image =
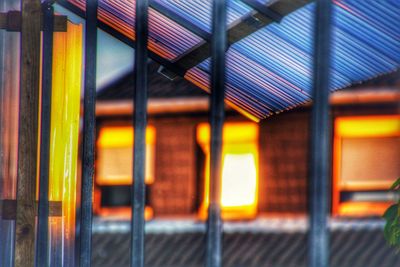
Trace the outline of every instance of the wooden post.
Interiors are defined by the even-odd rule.
[[[18,169],[17,192],[17,210],[16,223],[15,254],[14,267],[27,267],[34,266],[35,238],[35,201],[37,169],[38,139],[39,86],[40,64],[40,55],[41,5],[40,0],[21,0],[22,11],[21,30],[21,36],[20,95],[19,133],[18,150]]]

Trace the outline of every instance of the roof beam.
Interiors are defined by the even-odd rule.
[[[20,32],[21,30],[21,11],[10,11],[6,12],[0,12],[0,29],[4,29],[11,32]],[[66,32],[67,28],[67,17],[65,16],[54,16],[54,31],[59,32]],[[41,19],[41,30],[43,30],[43,19]]]
[[[111,27],[102,21],[98,20],[97,24],[99,29],[111,35],[120,41],[133,48],[135,48],[136,44],[134,40]],[[149,49],[148,54],[151,59],[163,66],[172,72],[178,75],[183,77],[185,73],[185,70],[179,68],[174,64],[168,60],[153,52]],[[85,12],[79,8],[69,2],[65,0],[60,0],[56,3],[63,7],[75,14],[85,20]]]
[[[285,16],[309,3],[315,0],[277,0],[267,6],[260,4],[253,0],[241,0],[256,10],[250,16],[246,17],[240,22],[232,27],[228,31],[228,44],[232,45],[262,28],[274,22],[279,22]],[[203,43],[182,55],[172,62],[149,50],[149,57],[164,67],[169,71],[183,77],[187,71],[200,63],[210,57],[210,43],[208,42],[210,34],[205,32],[195,25],[180,17],[173,12],[169,12],[154,1],[150,1],[150,6],[158,12],[179,24],[205,40]],[[124,43],[135,48],[135,41],[99,20],[98,25],[100,29],[113,36]],[[80,17],[85,18],[84,11],[65,0],[59,0],[57,3]]]
[[[263,15],[272,19],[277,22],[280,22],[282,18],[282,15],[272,10],[267,6],[255,0],[240,0],[244,3],[256,10]]]
[[[280,0],[273,2],[270,6],[265,6],[257,4],[257,9],[252,15],[246,18],[228,30],[228,44],[231,45],[241,40],[262,28],[276,21],[275,19],[279,20],[283,17],[296,10],[313,1],[314,0]],[[174,62],[175,66],[186,71],[196,66],[206,59],[210,57],[210,44],[206,42],[184,55]],[[245,3],[249,2],[255,5],[255,1],[244,0]],[[257,10],[262,8],[262,13]],[[266,15],[267,11],[269,15]]]

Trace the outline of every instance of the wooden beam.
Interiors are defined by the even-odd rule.
[[[16,218],[17,201],[12,199],[3,199],[5,200],[0,200],[0,205],[1,209],[0,216],[3,220],[15,220]],[[50,204],[49,208],[49,216],[55,217],[59,217],[62,216],[62,202],[60,201],[52,201],[48,203]],[[36,201],[35,204],[35,215],[37,216],[38,205]]]
[[[6,13],[0,13],[0,29],[4,29],[11,32],[17,32],[21,31],[21,12],[19,11],[10,11]],[[59,15],[54,17],[54,31],[57,32],[66,32],[67,28],[67,16],[61,16]],[[43,26],[41,22],[41,29],[43,29]]]
[[[20,78],[20,102],[19,119],[18,152],[17,185],[17,206],[15,240],[15,250],[14,267],[34,267],[35,243],[35,219],[36,185],[38,150],[38,124],[39,102],[40,48],[41,29],[40,25],[41,17],[41,0],[21,0],[22,13],[21,20],[21,31]]]
[[[204,40],[202,43],[177,58],[174,62],[170,62],[153,51],[149,49],[149,57],[156,62],[163,66],[170,71],[182,77],[185,76],[186,71],[202,62],[204,60],[210,57],[210,43]],[[232,27],[228,30],[228,44],[231,45],[239,41],[269,24],[274,22],[275,20],[257,11],[254,11],[251,16],[247,17],[237,24]],[[283,17],[314,1],[315,0],[277,0],[272,2],[264,7],[279,16]],[[134,48],[136,47],[135,41],[101,21],[98,22],[98,27],[109,34],[128,45]],[[57,3],[58,4],[79,16],[84,18],[84,11],[72,3],[65,0],[58,0]]]
[[[111,35],[120,41],[135,49],[136,47],[136,42],[132,38],[127,36],[113,28],[104,22],[98,19],[97,23],[97,27],[103,31]],[[183,77],[185,73],[185,71],[177,68],[173,63],[156,53],[150,50],[148,52],[150,58],[156,62],[163,66],[172,72],[177,74]],[[70,2],[66,0],[57,0],[57,4],[65,8],[71,12],[84,19],[87,19],[84,11]]]
[[[264,27],[274,22],[274,19],[260,12],[256,11],[251,15],[244,19],[239,23],[229,29],[228,30],[228,44],[231,45],[241,40]],[[174,63],[174,68],[185,70],[188,70],[198,65],[206,59],[210,57],[210,43],[204,42],[187,53],[179,57]],[[279,1],[274,1],[269,5],[264,8],[279,16],[283,17],[296,10],[313,1],[314,0],[277,0]]]

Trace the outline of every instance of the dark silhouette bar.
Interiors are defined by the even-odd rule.
[[[311,133],[310,174],[309,186],[310,220],[309,243],[309,267],[329,267],[329,237],[328,222],[330,191],[329,181],[330,177],[330,152],[329,95],[329,79],[330,57],[331,31],[331,16],[332,4],[330,0],[317,0],[316,5],[314,46],[314,73],[313,96],[314,103],[312,110]]]
[[[259,12],[265,16],[271,19],[276,22],[280,22],[282,20],[283,16],[280,14],[270,9],[269,8],[266,4],[263,4],[259,2],[256,0],[241,0],[241,1]]]
[[[49,172],[50,150],[51,113],[52,79],[52,65],[53,43],[54,19],[54,10],[50,3],[46,2],[42,4],[43,20],[43,32],[42,55],[42,81],[41,104],[40,154],[39,177],[38,219],[37,228],[36,261],[36,266],[49,266],[48,252],[49,250],[48,237],[49,229],[48,225],[49,209]]]
[[[136,42],[134,72],[135,85],[134,92],[134,103],[133,120],[134,132],[133,165],[133,180],[131,192],[132,213],[131,224],[131,267],[144,267],[144,230],[145,220],[144,216],[145,200],[145,169],[146,147],[145,140],[147,120],[147,107],[148,69],[147,67],[148,53],[147,45],[148,41],[148,10],[149,4],[148,0],[136,0],[136,7],[135,28]]]
[[[222,162],[222,137],[225,114],[224,98],[225,94],[225,64],[226,60],[225,53],[227,45],[227,29],[226,25],[227,15],[226,13],[227,5],[225,0],[213,0],[212,25],[211,66],[212,70],[211,81],[210,112],[210,122],[211,126],[210,141],[210,198],[208,211],[207,230],[206,257],[206,267],[220,267],[222,264],[222,249],[221,245],[222,235],[222,226],[220,202],[221,188]]]
[[[81,202],[80,231],[80,249],[79,262],[81,267],[91,267],[92,220],[92,198],[95,154],[95,129],[96,125],[95,114],[96,88],[96,63],[97,41],[97,18],[98,0],[86,0],[86,7],[85,46],[85,73],[84,96],[84,106],[83,143],[82,166]]]

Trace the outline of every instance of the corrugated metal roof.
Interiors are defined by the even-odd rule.
[[[174,11],[174,13],[192,22],[197,24],[199,27],[208,32],[211,33],[211,13],[210,13],[212,2],[210,1],[199,0],[197,1],[175,1],[155,0],[152,2],[157,2],[170,10]],[[244,16],[251,14],[252,9],[243,3],[238,0],[229,0],[228,3],[227,21],[228,25],[230,25]]]
[[[289,109],[310,100],[312,85],[312,72],[313,18],[314,4],[310,4],[284,17],[280,23],[272,23],[231,46],[227,54],[227,100],[243,112],[255,119],[262,119],[274,113]],[[400,2],[395,0],[378,1],[367,1],[335,0],[334,5],[331,90],[336,90],[394,71],[400,67]],[[175,61],[206,41],[170,19],[150,8],[150,31],[149,50],[168,60]],[[133,39],[134,1],[99,0],[99,14],[100,20],[129,37]],[[152,0],[176,15],[196,25],[206,32],[210,32],[211,1]],[[209,58],[186,73],[185,78],[202,88],[208,91],[210,63]],[[229,0],[228,23],[231,27],[256,12],[238,0]],[[84,0],[67,0],[73,4],[84,9]],[[269,5],[271,1],[258,0],[258,2]]]

